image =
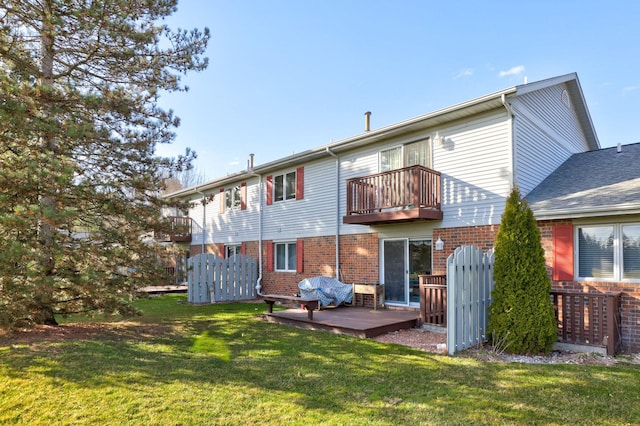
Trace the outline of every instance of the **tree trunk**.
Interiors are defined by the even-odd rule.
[[[40,242],[42,249],[40,264],[43,275],[34,297],[36,298],[35,303],[38,308],[38,312],[36,322],[49,325],[58,325],[53,313],[53,302],[54,294],[51,282],[48,278],[53,275],[55,267],[55,261],[53,253],[54,235],[56,231],[55,220],[56,206],[56,202],[48,193],[46,188],[40,200],[41,210],[41,221],[39,225],[40,237]],[[51,4],[47,1],[45,3],[41,34],[41,58],[42,76],[40,80],[41,93],[46,93],[53,85],[54,41],[54,29]],[[47,129],[41,137],[41,149],[46,154],[45,158],[56,155],[57,145],[52,132]],[[47,100],[42,99],[42,115],[49,119],[53,114]]]

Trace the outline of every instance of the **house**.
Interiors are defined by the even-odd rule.
[[[640,347],[640,166],[640,143],[575,154],[553,172],[526,197],[537,219],[554,288],[587,292],[612,293],[621,293],[620,333],[624,347],[637,351]]]
[[[445,274],[447,256],[461,244],[473,244],[487,249],[492,248],[507,197],[515,184],[529,197],[546,236],[561,232],[582,235],[581,219],[601,214],[603,210],[581,211],[578,205],[564,212],[558,205],[569,193],[544,192],[543,188],[556,182],[546,183],[560,172],[571,173],[575,159],[601,150],[576,73],[516,86],[376,130],[366,129],[365,133],[264,164],[254,166],[252,157],[248,169],[167,195],[193,204],[188,212],[170,212],[178,222],[190,218],[192,231],[187,240],[181,235],[185,251],[192,255],[206,251],[225,257],[241,252],[260,260],[259,287],[267,293],[294,294],[301,279],[317,275],[334,276],[347,283],[384,283],[386,304],[410,309],[419,307],[419,275]],[[625,289],[626,329],[622,342],[631,347],[640,347],[639,295],[640,267],[631,261],[632,277],[623,274],[611,279],[612,287]],[[545,241],[549,266],[555,285],[564,286],[568,281],[587,287],[597,284],[589,278],[580,276],[578,262],[560,263],[579,253]],[[617,232],[637,232],[637,225],[621,228],[617,221]],[[636,188],[627,193],[637,205],[639,199]],[[637,210],[618,211],[631,219]],[[561,186],[569,191],[580,190],[565,183]],[[628,196],[622,192],[621,206]],[[632,155],[629,147],[622,155]]]

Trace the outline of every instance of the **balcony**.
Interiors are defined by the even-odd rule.
[[[441,209],[441,173],[422,166],[418,165],[372,175],[355,178],[347,180],[347,214],[343,218],[343,223],[350,224],[374,225],[389,223],[397,223],[428,220],[441,220],[443,216]]]
[[[156,240],[164,242],[192,242],[192,219],[189,217],[180,217],[174,216],[166,218],[170,223],[170,233],[162,233],[156,234]]]

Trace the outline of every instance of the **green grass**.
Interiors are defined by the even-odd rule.
[[[184,303],[184,296],[167,296],[137,302],[144,316],[121,322],[113,319],[91,320],[111,323],[75,339],[50,338],[30,343],[0,341],[0,424],[52,425],[57,424],[212,425],[291,424],[361,425],[436,424],[587,424],[609,425],[634,424],[640,422],[640,366],[620,363],[612,367],[573,365],[539,365],[487,363],[460,356],[450,357],[372,341],[267,323],[257,318],[267,310],[264,304],[226,304],[194,307]],[[67,319],[64,327],[74,327],[73,322],[81,319]]]

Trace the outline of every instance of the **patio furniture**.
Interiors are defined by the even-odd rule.
[[[384,284],[353,284],[353,303],[355,306],[357,299],[357,295],[362,295],[362,306],[364,306],[364,295],[369,294],[373,295],[374,301],[374,310],[377,310],[378,304],[378,300],[380,300],[380,304],[383,308],[385,303],[384,288]]]
[[[336,307],[343,303],[351,303],[353,296],[353,290],[352,285],[343,283],[334,278],[321,276],[309,278],[300,281],[298,285],[301,296],[319,300],[321,307],[333,303]]]
[[[262,296],[265,302],[268,306],[268,313],[273,313],[273,304],[278,301],[292,301],[297,303],[301,303],[307,311],[308,320],[313,320],[313,311],[318,308],[319,304],[319,300],[316,298],[312,298],[292,296],[281,295],[273,294],[267,294]]]

